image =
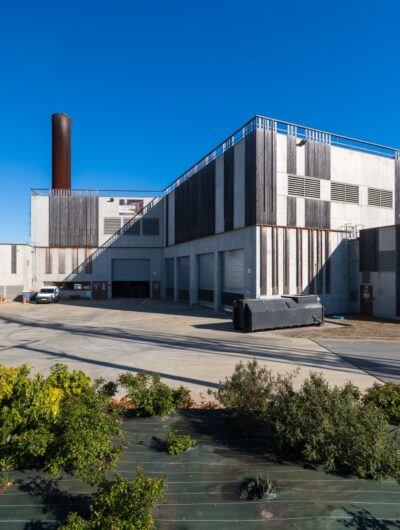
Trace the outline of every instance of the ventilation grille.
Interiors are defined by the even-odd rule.
[[[142,223],[142,228],[144,237],[145,236],[150,236],[159,235],[159,219],[157,218],[143,218]]]
[[[368,188],[368,206],[376,206],[380,207],[393,208],[393,195],[392,191],[384,190],[373,188]]]
[[[354,185],[346,184],[343,183],[331,182],[331,201],[345,202],[357,204],[359,203],[359,187]]]
[[[296,196],[306,197],[320,199],[320,180],[312,178],[288,175],[288,194]]]
[[[121,219],[116,217],[111,217],[109,218],[104,218],[104,234],[113,234],[118,230],[120,229],[121,225]]]

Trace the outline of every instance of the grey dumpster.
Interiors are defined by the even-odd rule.
[[[323,323],[324,317],[324,309],[317,295],[298,295],[296,296],[283,296],[279,298],[238,300],[234,302],[233,313],[233,324],[235,329],[243,330],[245,332],[291,327],[315,325],[319,325]]]

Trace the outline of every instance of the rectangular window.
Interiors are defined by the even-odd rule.
[[[313,198],[320,199],[320,180],[315,178],[303,177],[288,175],[288,195],[292,195],[296,196]]]
[[[389,208],[393,208],[393,195],[392,191],[373,188],[368,188],[368,205],[373,206]]]
[[[344,202],[358,204],[359,202],[359,186],[348,184],[341,183],[337,182],[331,182],[331,201]]]

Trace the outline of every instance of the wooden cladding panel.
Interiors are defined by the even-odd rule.
[[[290,259],[289,248],[290,250],[289,235],[290,233],[287,228],[283,228],[283,294],[289,294],[290,272]]]
[[[279,293],[279,232],[279,228],[275,227],[271,227],[271,247],[272,255],[271,268],[272,290],[272,294],[275,295]]]
[[[73,248],[98,247],[98,197],[89,196],[55,195],[50,197],[49,214],[49,243],[51,247]]]
[[[254,131],[245,137],[245,226],[256,225],[256,196],[257,192],[256,181],[256,131]]]
[[[261,296],[267,295],[267,227],[260,227],[260,292]]]
[[[230,147],[224,154],[224,231],[232,230],[234,227],[234,147]]]
[[[296,227],[297,223],[297,201],[296,197],[288,196],[287,197],[287,225],[292,227]]]
[[[302,229],[297,228],[296,231],[296,282],[297,294],[302,294],[303,290],[303,233]]]
[[[331,203],[328,201],[322,201],[310,199],[305,199],[305,224],[307,228],[324,229],[330,229]]]
[[[331,180],[331,147],[329,144],[308,140],[305,146],[305,172],[307,176],[314,177],[327,180]]]
[[[11,245],[11,274],[16,274],[17,272],[17,246],[15,245]]]
[[[212,161],[183,183],[175,190],[175,244],[211,235],[215,233],[215,161]]]
[[[277,173],[276,168],[276,135],[274,132],[265,130],[257,130],[256,155],[256,199],[255,203],[256,211],[256,224],[276,224],[276,199],[277,201],[276,177]]]
[[[297,174],[297,170],[296,147],[296,140],[297,140],[295,136],[288,135],[287,138],[287,173],[291,173],[295,175]]]
[[[395,207],[395,224],[400,224],[400,159],[398,156],[395,160],[395,201],[394,199]]]

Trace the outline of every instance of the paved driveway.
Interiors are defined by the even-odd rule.
[[[0,363],[16,365],[26,362],[36,371],[47,372],[52,363],[61,362],[86,371],[93,377],[102,377],[109,380],[115,380],[121,372],[144,369],[160,372],[165,381],[174,386],[184,384],[190,387],[196,400],[202,395],[207,399],[206,388],[216,388],[219,381],[230,375],[236,363],[255,358],[276,372],[284,372],[300,367],[299,382],[312,370],[322,371],[332,383],[339,384],[351,380],[362,388],[370,386],[375,379],[341,357],[308,339],[284,336],[270,332],[247,334],[233,331],[229,317],[206,310],[163,301],[143,300],[116,300],[101,302],[67,302],[51,305],[46,305],[7,303],[0,306]]]
[[[339,355],[359,368],[367,372],[383,381],[394,381],[400,384],[400,341],[376,340],[318,340],[318,343],[332,352]]]

